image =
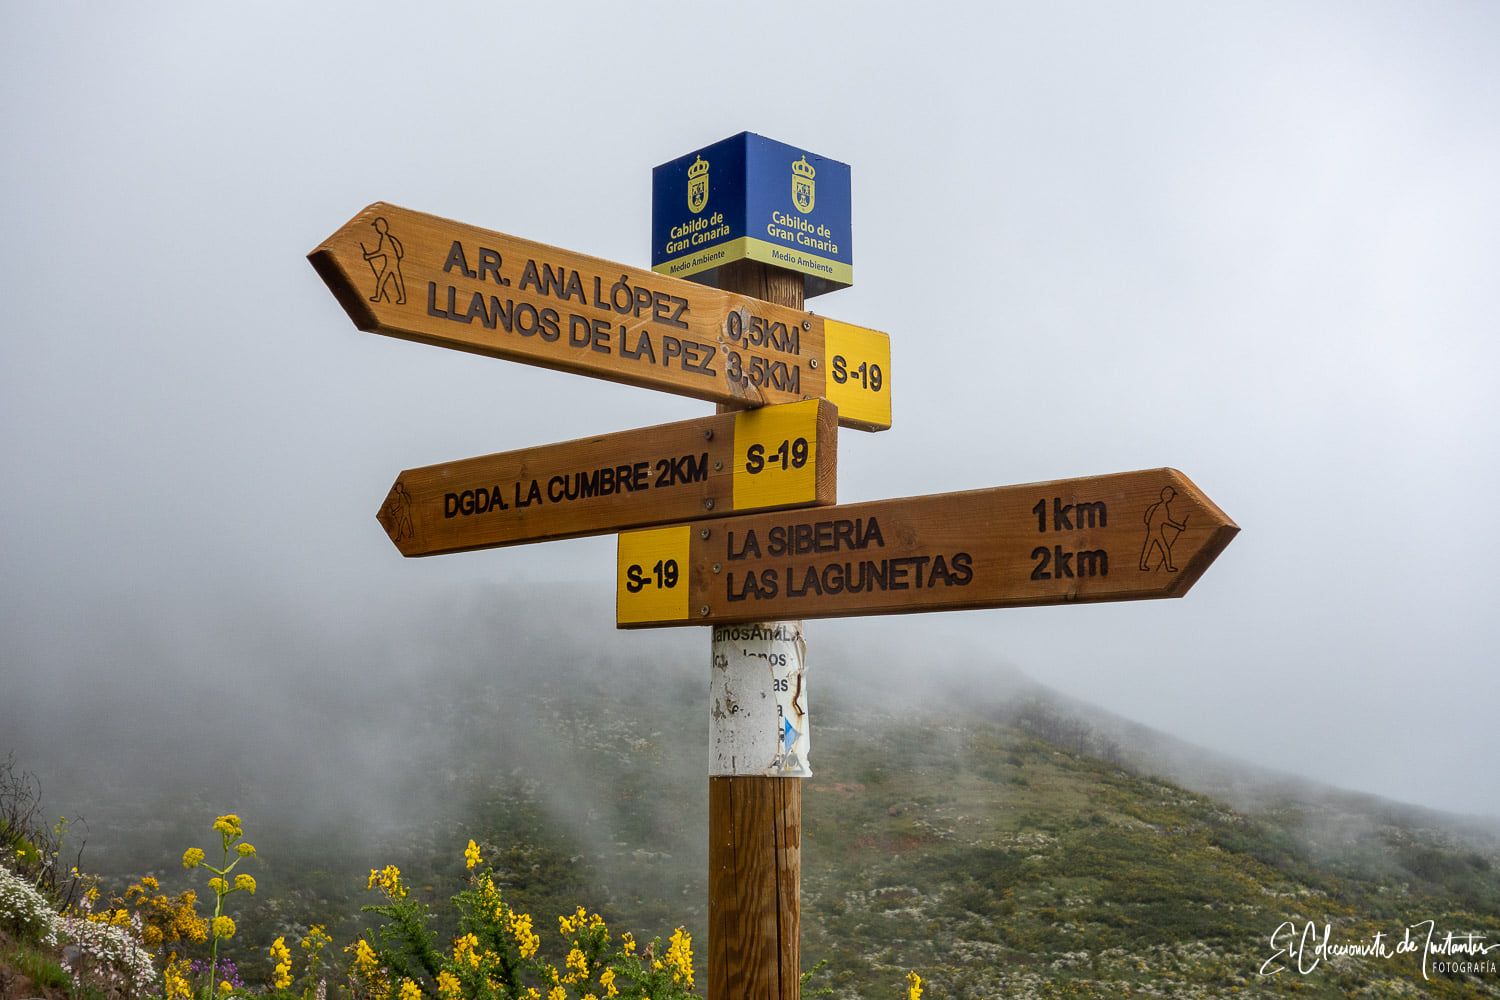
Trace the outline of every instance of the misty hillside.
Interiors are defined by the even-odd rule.
[[[49,806],[87,819],[86,865],[116,883],[153,871],[169,889],[188,885],[176,862],[185,847],[206,844],[213,815],[235,809],[258,848],[259,894],[246,901],[233,953],[249,971],[263,969],[268,941],[325,922],[341,946],[359,932],[367,871],[394,862],[423,896],[444,900],[462,881],[462,846],[472,836],[504,876],[510,898],[542,919],[584,903],[649,936],[684,923],[701,941],[706,922],[706,635],[695,629],[601,645],[592,624],[606,612],[561,592],[477,594],[418,634],[403,634],[400,621],[357,640],[334,640],[314,629],[279,628],[254,636],[216,636],[210,622],[186,640],[122,633],[110,649],[134,667],[88,687],[67,685],[69,663],[54,650],[48,671],[8,675],[8,749],[42,778]],[[1256,978],[1282,921],[1332,923],[1334,941],[1356,942],[1430,919],[1438,929],[1500,935],[1500,841],[1480,823],[1330,790],[1235,764],[1051,692],[998,664],[958,663],[942,676],[984,676],[984,690],[938,687],[907,705],[891,671],[843,668],[812,659],[813,772],[804,793],[804,961],[828,960],[817,981],[844,997],[896,996],[907,968],[926,976],[930,997],[1063,996],[1463,996],[1500,995],[1500,976],[1424,978],[1415,957],[1328,959],[1310,974]],[[221,667],[240,679],[226,691],[189,668],[218,644]]]

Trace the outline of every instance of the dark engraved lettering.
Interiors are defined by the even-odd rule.
[[[959,552],[954,554],[952,561],[953,577],[953,584],[959,586],[967,586],[973,579],[972,559],[971,553],[966,552]]]
[[[444,501],[444,519],[456,517],[487,513],[492,510],[507,510],[499,484],[490,487],[445,494]]]
[[[634,349],[630,348],[627,328],[622,325],[620,329],[620,355],[628,359],[635,359],[644,358],[648,363],[655,364],[656,357],[649,330],[643,329]]]
[[[502,259],[499,252],[489,248],[479,247],[479,260],[478,277],[481,281],[486,280],[486,274],[498,285],[505,286],[509,285],[509,281],[501,275],[499,270],[501,265]]]
[[[483,292],[472,292],[469,304],[462,320],[471,324],[477,316],[486,328],[493,329],[496,324],[495,315],[487,308],[490,300]]]
[[[587,347],[592,338],[592,328],[590,318],[570,313],[568,319],[568,347],[581,348]]]
[[[1053,516],[1054,530],[1072,530],[1073,526],[1070,515],[1073,508],[1073,504],[1063,505],[1060,498],[1053,498]]]
[[[1078,575],[1080,577],[1108,576],[1108,556],[1106,550],[1093,550],[1076,552]]]
[[[751,570],[746,573],[740,587],[735,587],[735,575],[733,570],[726,574],[726,596],[729,601],[737,602],[752,598],[757,600],[776,597],[779,589],[779,583],[775,571],[767,570],[762,573]]]
[[[528,259],[524,267],[519,287],[521,291],[531,288],[537,288],[539,285],[536,261]]]
[[[1103,501],[1088,503],[1080,503],[1076,504],[1075,514],[1079,528],[1108,527],[1107,506]]]
[[[1031,580],[1046,580],[1052,578],[1052,574],[1047,570],[1051,557],[1051,550],[1045,546],[1038,546],[1031,551],[1030,558],[1038,560],[1030,575]]]
[[[727,531],[727,559],[731,561],[761,557],[761,549],[754,530],[748,529],[740,547],[736,547],[735,531],[731,530]],[[773,527],[772,534],[773,539],[776,531]]]
[[[576,299],[581,304],[587,304],[580,276],[577,272],[569,269],[566,288],[561,295],[565,299]]]
[[[464,276],[472,279],[476,277],[476,273],[469,267],[460,241],[454,240],[451,246],[443,267],[444,272],[450,272],[456,267]]]
[[[670,362],[673,357],[681,358],[683,351],[682,343],[677,337],[670,335],[662,335],[662,353],[661,364],[666,367],[670,367]]]

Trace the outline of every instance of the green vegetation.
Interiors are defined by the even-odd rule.
[[[19,973],[37,987],[65,989],[71,985],[71,978],[61,965],[44,951],[33,945],[14,944],[0,952],[0,967],[12,973]]]
[[[1327,958],[1312,973],[1259,977],[1279,925],[1328,924],[1334,943],[1366,943],[1378,930],[1388,941],[1419,921],[1500,941],[1500,859],[1494,839],[1457,832],[1436,818],[1373,800],[1326,800],[1271,790],[1241,811],[1132,768],[1129,751],[1056,707],[1032,703],[991,714],[879,713],[826,699],[817,705],[815,776],[804,786],[803,953],[807,968],[821,962],[806,991],[842,998],[898,997],[910,969],[921,972],[926,1000],[1003,997],[1500,997],[1500,974],[1422,973],[1419,956]],[[258,889],[236,897],[236,933],[219,944],[254,989],[296,977],[295,996],[304,996],[304,942],[314,924],[327,929],[331,984],[345,983],[362,939],[380,964],[432,996],[440,973],[461,974],[449,944],[477,928],[445,901],[476,889],[454,845],[472,839],[507,907],[547,922],[586,903],[610,923],[664,938],[681,924],[702,943],[706,922],[706,784],[698,757],[678,752],[702,727],[697,685],[653,690],[617,702],[561,681],[521,700],[472,689],[419,708],[453,732],[490,732],[496,715],[515,720],[486,752],[471,742],[459,757],[445,744],[411,748],[401,773],[390,774],[391,802],[421,801],[423,787],[440,786],[442,808],[413,809],[378,827],[341,818],[335,803],[292,824],[257,809],[249,782],[234,805],[256,823]],[[190,885],[168,844],[194,844],[213,805],[181,790],[175,799],[145,796],[118,804],[106,833],[96,823],[90,857],[108,896],[149,875],[164,897]],[[387,865],[399,866],[401,897],[364,910]],[[492,928],[492,953],[519,948],[509,924]],[[705,982],[701,948],[692,976]]]

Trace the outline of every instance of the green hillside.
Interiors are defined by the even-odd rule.
[[[1441,933],[1476,931],[1500,941],[1500,876],[1494,838],[1459,833],[1441,818],[1368,800],[1279,796],[1272,787],[1247,813],[1149,776],[1130,764],[1131,750],[1041,691],[987,709],[935,707],[896,715],[870,708],[856,690],[818,697],[813,765],[804,800],[804,958],[828,962],[814,982],[841,997],[898,996],[906,969],[926,978],[928,997],[1500,996],[1500,974],[1422,976],[1419,956],[1325,958],[1312,972],[1257,976],[1283,921],[1329,923],[1333,942],[1356,944],[1430,918]],[[565,673],[524,688],[479,676],[413,697],[401,707],[423,722],[378,767],[339,784],[348,794],[288,808],[296,775],[249,765],[235,772],[225,788],[154,785],[91,792],[86,863],[116,885],[152,870],[169,890],[189,884],[175,862],[185,847],[206,843],[213,814],[235,807],[258,848],[258,895],[244,900],[232,954],[253,979],[266,973],[265,949],[272,938],[324,922],[341,946],[359,932],[368,869],[397,863],[420,896],[446,901],[462,880],[461,846],[472,836],[494,862],[512,902],[537,914],[543,928],[581,902],[648,937],[684,923],[701,943],[706,922],[706,783],[702,770],[702,691],[694,681],[659,678],[628,690]],[[415,732],[467,735],[420,741]]]

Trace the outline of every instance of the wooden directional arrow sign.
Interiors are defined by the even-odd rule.
[[[1158,598],[1182,596],[1240,529],[1185,476],[1172,468],[830,507],[812,511],[735,517],[703,525],[677,525],[621,534],[618,547],[617,626],[632,627],[725,623]]]
[[[404,556],[420,556],[582,536],[740,512],[833,504],[836,499],[836,411],[826,400],[812,400],[713,416],[408,470],[400,474],[376,517]]]
[[[742,408],[822,397],[835,403],[842,425],[868,430],[887,429],[892,421],[889,340],[885,334],[644,270],[628,267],[383,203],[370,205],[313,251],[308,258],[360,330],[667,391]]]

